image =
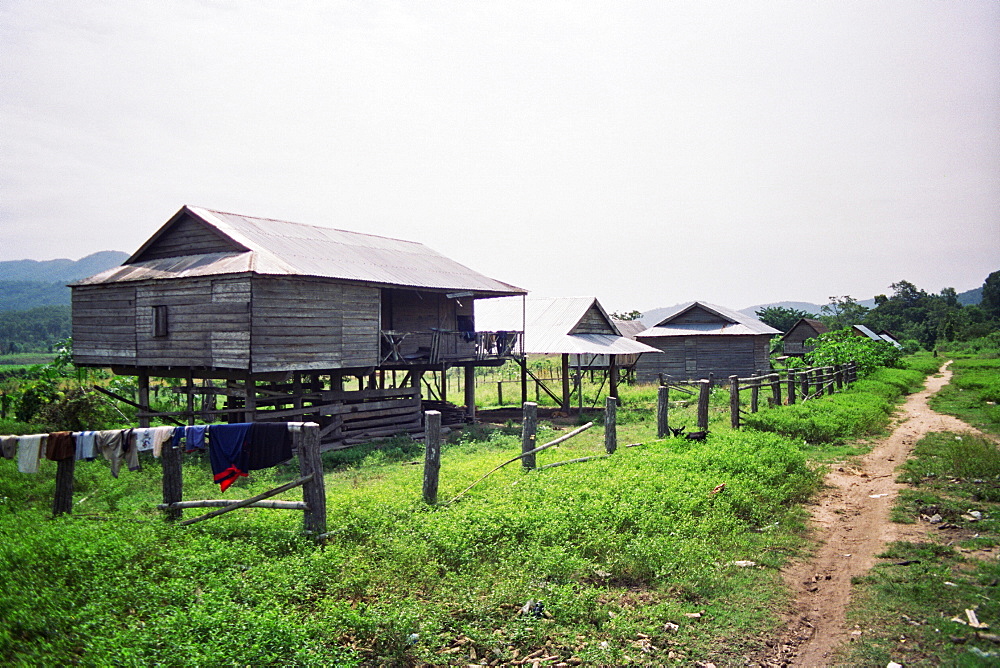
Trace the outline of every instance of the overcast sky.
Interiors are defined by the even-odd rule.
[[[734,308],[782,300],[823,302],[832,294],[867,299],[903,278],[930,292],[976,288],[1000,265],[1000,1],[804,2],[382,2],[93,1],[0,0],[0,260],[78,258],[99,250],[134,251],[183,204],[416,240],[488,275],[548,296],[596,295],[609,310],[642,310],[698,299]]]

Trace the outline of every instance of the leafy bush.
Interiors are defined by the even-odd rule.
[[[855,335],[851,330],[844,329],[827,332],[808,340],[806,344],[814,347],[805,355],[807,363],[813,366],[829,366],[853,362],[857,364],[858,377],[865,377],[879,367],[895,367],[900,363],[902,352],[889,343]]]

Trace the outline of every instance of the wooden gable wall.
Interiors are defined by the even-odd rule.
[[[568,333],[573,334],[601,334],[616,335],[615,330],[601,311],[596,304],[592,304],[578,324]]]
[[[138,262],[164,258],[224,252],[236,252],[247,250],[235,244],[201,221],[189,215],[184,215],[164,229],[147,248],[143,249],[135,261]]]
[[[669,325],[702,324],[721,324],[732,323],[732,320],[724,318],[697,305],[669,320]]]

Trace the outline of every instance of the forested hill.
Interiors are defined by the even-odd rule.
[[[128,258],[128,254],[120,251],[99,251],[78,260],[58,259],[45,261],[29,260],[0,261],[0,281],[24,281],[50,283],[66,283],[87,277],[119,265]]]
[[[65,284],[90,276],[120,265],[129,255],[119,251],[100,251],[78,260],[60,259],[46,261],[22,260],[0,262],[0,311],[24,310],[53,305],[68,305],[70,301],[70,291]]]

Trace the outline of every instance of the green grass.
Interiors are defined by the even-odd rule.
[[[530,473],[513,464],[493,475],[452,506],[431,509],[420,503],[421,467],[404,463],[416,453],[401,447],[369,451],[362,460],[346,461],[327,456],[330,542],[320,550],[299,535],[299,514],[250,508],[190,527],[166,526],[152,509],[159,498],[159,466],[151,460],[142,471],[111,479],[103,462],[79,463],[75,516],[48,520],[54,464],[45,462],[38,476],[16,474],[15,462],[0,461],[4,498],[0,508],[0,616],[9,622],[0,631],[0,661],[7,663],[164,665],[355,665],[468,664],[474,655],[508,662],[538,649],[591,664],[662,663],[670,650],[683,660],[712,657],[725,666],[736,651],[759,649],[765,631],[779,623],[772,610],[783,595],[777,569],[799,548],[802,513],[798,506],[814,490],[820,479],[796,444],[775,435],[729,433],[700,444],[673,438],[619,451],[611,458]],[[501,428],[488,434],[458,435],[444,449],[440,498],[449,498],[519,449],[519,436]],[[596,429],[539,455],[539,464],[603,452],[602,433]],[[185,463],[185,498],[218,498],[205,462],[192,458]],[[291,467],[256,473],[229,497],[240,498],[295,476]],[[528,599],[541,600],[549,616],[523,617],[517,612]],[[755,560],[757,568],[737,568],[733,560]],[[684,614],[701,611],[705,616],[696,623]],[[666,622],[681,624],[676,634],[665,630]],[[647,641],[658,649],[645,653],[640,646]]]
[[[978,428],[989,433],[1000,435],[1000,359],[966,358],[958,358],[950,365],[953,375],[951,383],[930,399],[930,406],[938,411],[956,416]]]
[[[0,355],[0,372],[20,369],[35,365],[46,364],[52,362],[55,357],[55,353],[11,353],[9,354]]]
[[[843,392],[798,403],[794,405],[777,407],[745,416],[744,423],[753,428],[781,434],[810,443],[840,443],[882,433],[889,424],[895,406],[904,395],[919,388],[925,376],[921,371],[909,369],[880,369],[867,377],[857,381]]]
[[[901,480],[912,486],[901,494],[894,510],[894,520],[912,523],[939,514],[947,528],[931,530],[928,542],[890,544],[875,569],[859,580],[848,621],[861,629],[861,635],[845,650],[838,665],[885,665],[889,660],[908,666],[976,666],[997,665],[997,658],[984,658],[973,651],[996,652],[996,644],[977,636],[975,630],[951,618],[967,619],[964,610],[974,609],[979,620],[995,626],[1000,616],[1000,565],[991,549],[1000,543],[1000,451],[995,444],[978,436],[945,432],[928,434],[916,444],[912,458],[902,467]],[[982,519],[975,521],[970,511],[981,513]]]
[[[18,475],[15,462],[0,460],[0,620],[0,663],[20,665],[463,665],[493,661],[510,663],[536,651],[589,665],[693,663],[740,666],[772,636],[787,595],[778,569],[803,548],[803,504],[816,490],[823,474],[809,460],[853,447],[847,443],[818,449],[777,433],[729,430],[728,391],[718,388],[711,397],[709,439],[703,443],[655,437],[655,386],[622,387],[617,453],[611,457],[539,471],[526,471],[514,463],[489,477],[454,504],[429,508],[420,501],[422,447],[402,439],[324,454],[330,539],[321,549],[300,535],[299,513],[247,508],[189,527],[168,526],[154,509],[161,496],[159,462],[146,460],[142,471],[110,478],[106,462],[78,463],[74,515],[50,519],[54,465],[44,461],[39,475]],[[518,425],[479,426],[452,433],[443,450],[439,498],[446,502],[486,472],[521,451]],[[292,465],[255,473],[221,496],[203,457],[192,456],[184,464],[185,498],[244,498],[296,477]],[[605,453],[599,412],[595,428],[538,455],[538,465]],[[914,381],[902,372],[872,379],[863,395],[883,403]],[[695,428],[695,398],[672,392],[671,424]],[[542,423],[538,441],[549,441],[572,427]],[[542,616],[518,614],[529,599],[544,603]],[[735,566],[737,559],[755,562],[749,569]],[[6,424],[7,431],[21,431],[25,425]]]

